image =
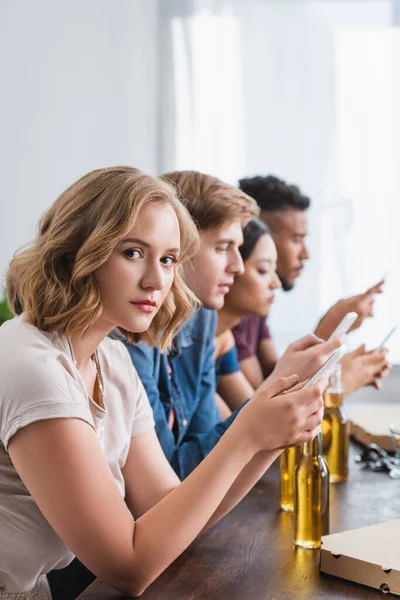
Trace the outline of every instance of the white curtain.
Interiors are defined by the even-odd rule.
[[[179,2],[165,2],[163,18],[161,109],[162,141],[160,161],[164,170],[190,168],[207,171],[233,183],[244,175],[274,174],[297,184],[312,198],[309,241],[311,259],[294,292],[280,294],[269,321],[280,350],[292,340],[312,330],[321,314],[339,298],[363,291],[389,270],[387,290],[377,303],[376,318],[365,325],[353,338],[371,345],[378,344],[397,317],[394,302],[400,292],[397,222],[399,217],[397,185],[399,157],[396,141],[400,138],[399,83],[400,79],[398,35],[393,25],[393,4],[391,0],[250,0]],[[400,337],[391,339],[392,360],[400,363]]]
[[[322,227],[323,232],[322,245],[324,269],[322,273],[322,305],[327,306],[334,294],[352,294],[371,285],[387,272],[387,281],[384,294],[377,298],[376,318],[367,322],[361,331],[354,334],[355,341],[362,343],[365,339],[372,345],[379,345],[385,335],[399,320],[397,309],[400,290],[400,271],[398,260],[400,253],[400,238],[399,234],[400,208],[399,194],[400,184],[400,27],[352,27],[339,30],[335,35],[337,124],[336,131],[336,188],[338,200],[324,207]],[[400,330],[389,343],[393,360],[400,362]]]
[[[197,2],[175,1],[162,4],[161,75],[161,153],[160,161],[162,172],[174,169],[195,169],[213,174],[229,182],[236,183],[238,173],[243,169],[244,146],[243,123],[241,52],[241,40],[238,18],[234,16],[231,2],[202,0]]]

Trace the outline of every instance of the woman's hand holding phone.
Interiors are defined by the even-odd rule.
[[[323,415],[323,400],[322,395],[328,381],[323,377],[310,387],[305,388],[303,384],[297,385],[299,380],[297,374],[289,377],[279,377],[272,381],[265,381],[257,390],[251,399],[242,409],[236,419],[236,425],[242,428],[241,436],[248,436],[253,446],[254,453],[266,450],[275,450],[294,445],[298,445],[312,440],[319,433]]]
[[[299,381],[305,381],[312,377],[324,364],[329,359],[333,352],[339,348],[345,342],[345,336],[340,336],[325,342],[316,337],[313,333],[308,335],[290,344],[285,352],[277,363],[272,373],[267,379],[272,381],[278,377],[285,377],[295,373],[299,376]]]

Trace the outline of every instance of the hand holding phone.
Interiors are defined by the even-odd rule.
[[[396,330],[397,329],[397,325],[395,325],[384,339],[376,351],[378,351],[382,350],[385,346],[387,342],[392,335]]]
[[[310,387],[316,384],[323,376],[330,375],[333,371],[334,367],[341,359],[344,355],[346,350],[345,345],[342,344],[338,349],[334,351],[330,357],[314,376],[305,384],[304,388]]]
[[[348,312],[344,317],[329,338],[329,340],[339,336],[347,333],[353,324],[356,320],[359,315],[355,312]]]

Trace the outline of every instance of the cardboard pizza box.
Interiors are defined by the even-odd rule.
[[[388,522],[343,532],[322,537],[320,569],[324,573],[362,584],[380,590],[384,593],[389,593],[400,596],[400,520]]]
[[[363,404],[352,405],[349,401],[345,408],[351,422],[351,435],[359,442],[367,446],[373,442],[383,449],[389,452],[394,452],[394,446],[390,435],[389,428],[392,423],[396,421],[400,421],[400,404],[386,404],[382,403],[361,405]]]

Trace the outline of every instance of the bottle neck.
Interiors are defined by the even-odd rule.
[[[330,375],[328,389],[332,389],[332,390],[337,392],[338,393],[342,393],[342,368],[341,364],[337,364],[332,374]]]
[[[329,378],[329,383],[324,395],[325,408],[329,408],[340,407],[343,405],[343,397],[342,380],[341,376],[342,372],[341,366],[339,363],[335,368],[334,372]]]
[[[303,444],[302,452],[304,456],[318,457],[318,456],[322,455],[322,434],[320,433],[311,441]]]

